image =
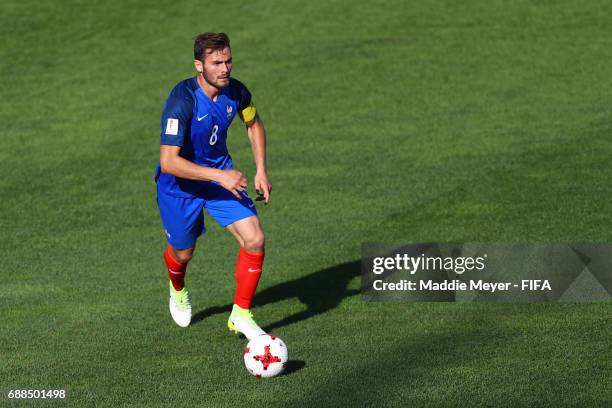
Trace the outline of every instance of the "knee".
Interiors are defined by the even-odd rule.
[[[185,250],[177,251],[179,250],[174,250],[173,252],[173,256],[176,261],[182,264],[186,264],[192,259],[193,255],[193,250]]]
[[[247,251],[252,252],[263,252],[265,247],[265,237],[263,231],[260,230],[256,233],[250,236],[244,240],[244,244],[243,246]]]

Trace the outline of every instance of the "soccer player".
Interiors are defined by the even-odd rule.
[[[261,275],[264,257],[264,236],[254,204],[246,191],[247,181],[243,174],[234,168],[226,146],[227,130],[236,114],[244,121],[256,165],[254,186],[265,202],[269,202],[272,187],[267,175],[266,156],[266,137],[264,127],[252,102],[249,90],[239,81],[231,77],[232,57],[229,38],[225,33],[207,33],[196,36],[194,44],[194,64],[196,76],[179,82],[171,91],[166,101],[162,115],[160,157],[156,172],[158,206],[168,243],[163,256],[168,270],[170,295],[169,304],[171,316],[179,326],[185,327],[190,324],[192,309],[188,293],[185,287],[185,274],[188,263],[192,258],[198,237],[205,232],[203,209],[220,225],[228,230],[240,244],[235,270],[236,285],[233,308],[227,323],[229,329],[250,339],[265,332],[256,324],[249,309]]]

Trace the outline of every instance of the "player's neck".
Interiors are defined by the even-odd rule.
[[[198,74],[200,75],[197,75],[197,80],[198,84],[202,90],[211,100],[216,101],[217,98],[220,92],[220,90],[212,85],[210,84],[205,80],[204,79],[202,74]]]

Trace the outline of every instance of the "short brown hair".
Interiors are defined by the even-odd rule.
[[[230,48],[230,42],[229,38],[227,34],[222,32],[218,33],[206,32],[200,34],[196,37],[194,43],[194,58],[200,61],[204,60],[206,50],[209,49],[212,51],[222,50],[227,47]]]

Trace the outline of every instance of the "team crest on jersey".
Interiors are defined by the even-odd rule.
[[[231,105],[227,105],[226,109],[227,113],[227,117],[230,117],[231,116],[233,111],[233,107]]]

